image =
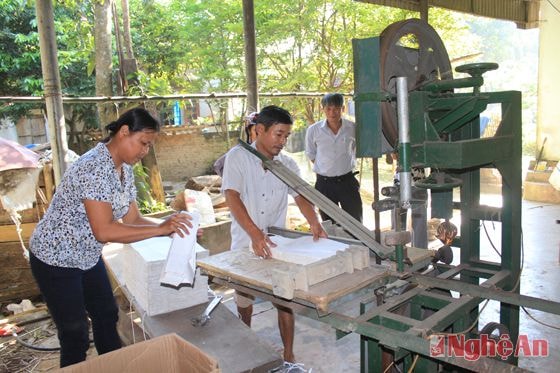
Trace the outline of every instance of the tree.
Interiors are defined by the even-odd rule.
[[[222,92],[245,91],[242,7],[240,0],[200,0],[196,1],[170,0],[165,2],[150,0],[121,0],[121,6],[130,10],[130,36],[134,52],[139,68],[137,78],[139,85],[130,89],[127,94],[164,94],[192,92]],[[271,2],[255,1],[255,14],[259,91],[339,91],[347,93],[353,91],[352,39],[378,35],[388,24],[417,14],[396,9],[347,0],[330,1],[322,0],[275,0]],[[110,32],[111,7],[108,0],[65,1],[56,4],[56,16],[61,74],[65,94],[95,95],[92,72],[96,66],[97,95],[111,95],[115,86],[111,81],[113,56]],[[40,74],[33,73],[39,53],[23,49],[35,37],[32,28],[20,26],[33,21],[33,12],[19,6],[20,0],[0,0],[3,9],[13,9],[0,22],[17,22],[21,31],[9,41],[19,49],[8,52],[11,56],[0,61],[0,75],[4,61],[11,67],[16,64],[29,70],[21,73],[28,89],[20,94],[41,93]],[[468,26],[452,13],[430,9],[430,21],[443,37],[447,46],[449,41],[456,47],[473,44],[466,41],[462,32]],[[261,104],[277,103],[286,106],[295,113],[299,123],[310,123],[318,119],[319,111],[317,100],[297,99],[265,99]],[[22,80],[0,80],[0,87],[10,84],[21,85]],[[94,40],[88,33],[94,31],[94,26],[98,50],[94,52]],[[223,111],[223,106],[216,102],[213,108]],[[102,119],[101,123],[106,124],[109,119]],[[0,48],[11,44],[5,42]]]
[[[352,38],[371,37],[379,34],[390,23],[417,15],[410,12],[347,0],[332,1],[320,0],[275,0],[271,2],[255,1],[256,38],[259,91],[263,92],[339,91],[347,93],[353,91]],[[167,87],[172,92],[244,91],[243,29],[241,3],[237,0],[185,2],[181,0],[171,0],[167,5],[153,1],[132,0],[130,4],[132,34],[138,58],[146,75],[142,79],[150,87]],[[299,123],[310,123],[318,119],[320,112],[317,100],[288,99],[262,100],[262,105],[274,103],[285,105],[300,118]],[[453,28],[455,18],[450,14],[432,9],[431,16],[439,25],[448,24],[442,28]]]
[[[0,67],[0,96],[43,96],[43,81],[41,69],[37,23],[35,19],[35,8],[32,2],[13,0],[0,0]],[[60,72],[63,95],[90,96],[95,94],[93,77],[91,75],[90,62],[93,55],[93,39],[91,35],[93,24],[93,13],[90,1],[54,3],[55,24],[58,48],[58,61]],[[67,122],[70,148],[80,153],[89,148],[88,141],[78,124],[85,124],[84,129],[97,126],[94,108],[90,105],[65,105],[65,115]],[[37,108],[38,104],[18,104],[16,105],[0,105],[0,115],[17,119],[33,108]]]
[[[26,3],[22,5],[19,1],[11,0],[0,0],[0,37],[0,96],[20,96],[34,94],[40,94],[42,87],[40,56],[38,37],[35,20],[35,9],[33,4]],[[29,105],[24,106],[20,105],[16,107],[12,106],[0,105],[0,115],[16,118],[30,109]]]
[[[111,0],[100,0],[94,2],[95,14],[95,66],[96,96],[113,96],[112,63],[112,35],[111,31],[112,17],[112,11]],[[101,125],[108,124],[116,118],[116,112],[113,105],[109,103],[100,103],[98,106],[98,112]]]

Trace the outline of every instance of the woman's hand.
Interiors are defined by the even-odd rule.
[[[181,238],[189,234],[189,228],[193,228],[192,221],[191,223],[192,218],[188,213],[178,212],[171,215],[162,222],[158,226],[164,230],[164,235],[170,235],[176,232]]]

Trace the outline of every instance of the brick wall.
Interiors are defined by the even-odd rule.
[[[184,181],[193,176],[197,176],[207,174],[215,174],[212,170],[212,166],[216,159],[228,150],[225,132],[204,132],[213,129],[212,127],[192,126],[194,127],[178,127],[164,128],[159,135],[155,145],[155,152],[163,181]],[[233,147],[237,142],[238,132],[230,132],[230,143]]]
[[[214,126],[189,126],[171,127],[163,127],[156,141],[155,150],[158,164],[163,181],[182,182],[191,177],[214,173],[212,167],[214,161],[228,150],[226,135],[223,131],[216,132]],[[49,141],[46,136],[44,118],[40,115],[32,115],[20,119],[17,123],[17,131],[20,144],[45,143]],[[235,146],[239,135],[239,131],[230,131],[229,137],[230,147]],[[101,139],[101,133],[91,135]]]

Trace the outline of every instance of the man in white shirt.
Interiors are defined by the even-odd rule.
[[[295,192],[268,170],[264,168],[261,160],[242,147],[234,147],[227,153],[223,173],[222,189],[233,218],[231,229],[232,241],[231,250],[250,249],[258,256],[265,259],[271,258],[271,248],[275,246],[265,232],[269,226],[285,227],[289,194],[293,196],[296,204],[310,225],[314,239],[327,236],[320,223],[313,205],[302,196]],[[267,106],[260,111],[256,119],[256,127],[257,137],[252,146],[268,158],[279,161],[299,175],[299,169],[295,161],[281,152],[290,134],[293,121],[288,111],[276,106]],[[278,311],[278,323],[284,347],[284,361],[295,362],[293,350],[294,328],[294,315],[291,309],[274,304]],[[250,327],[252,312],[252,296],[236,292],[237,309],[242,320]]]
[[[326,118],[312,125],[307,129],[305,143],[305,154],[313,164],[313,170],[316,174],[316,181],[315,188],[357,220],[362,222],[362,202],[359,190],[359,183],[355,176],[354,168],[356,163],[356,150],[355,123],[342,117],[344,109],[344,100],[342,95],[338,93],[329,93],[322,98],[321,103]],[[332,218],[320,211],[323,221]]]

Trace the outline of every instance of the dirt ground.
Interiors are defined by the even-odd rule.
[[[44,372],[57,370],[59,367],[59,359],[60,355],[57,349],[59,345],[54,324],[50,318],[32,323],[26,324],[17,336],[4,337],[0,337],[0,373]],[[94,356],[97,354],[95,349],[92,344],[88,352],[88,356]],[[28,344],[31,347],[27,347],[22,344]]]

